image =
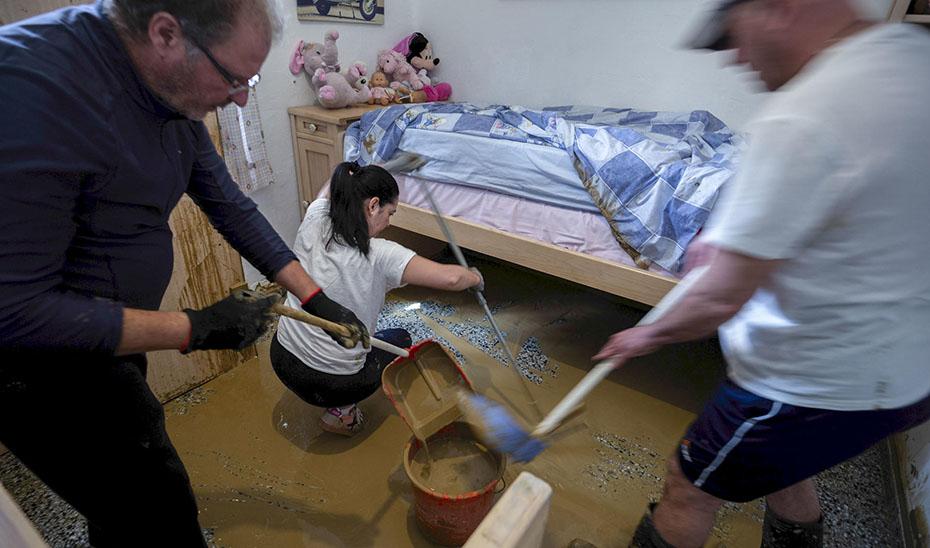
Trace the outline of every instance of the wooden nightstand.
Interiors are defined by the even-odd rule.
[[[301,216],[308,205],[314,199],[330,177],[334,168],[343,161],[343,139],[347,126],[358,119],[365,113],[380,107],[380,105],[359,105],[342,109],[327,109],[317,106],[301,106],[288,109],[290,117],[292,138],[297,172],[300,210]]]

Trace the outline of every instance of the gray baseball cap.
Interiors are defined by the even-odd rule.
[[[692,49],[724,50],[728,48],[729,39],[726,26],[726,18],[729,10],[735,6],[751,0],[722,0],[717,2],[706,15],[689,39],[685,42],[685,46]]]

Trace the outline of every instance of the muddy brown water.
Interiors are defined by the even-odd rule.
[[[200,509],[201,525],[212,530],[215,545],[231,547],[274,546],[431,546],[414,524],[412,488],[403,467],[403,449],[412,434],[380,391],[361,404],[369,424],[356,437],[346,438],[322,432],[316,424],[321,411],[303,402],[281,385],[267,362],[267,342],[259,348],[260,358],[205,384],[197,404],[166,405],[168,431],[188,469]],[[660,496],[666,458],[723,373],[720,358],[714,344],[702,343],[673,348],[627,365],[596,388],[587,401],[587,411],[576,429],[527,465],[509,464],[503,477],[508,484],[524,469],[547,481],[554,490],[544,546],[562,548],[578,537],[600,547],[626,546],[648,502]],[[522,354],[541,381],[530,387],[542,410],[550,410],[591,367],[590,358],[613,331],[635,323],[641,314],[610,297],[514,269],[481,264],[487,284],[486,295],[516,355]],[[389,303],[406,321],[412,318],[454,346],[466,362],[462,365],[477,390],[528,417],[529,407],[512,374],[491,356],[493,344],[474,334],[487,326],[480,309],[468,293],[440,293],[406,287],[390,296]],[[759,503],[725,506],[707,546],[759,546],[762,511]]]
[[[410,467],[412,475],[418,479],[420,483],[434,493],[455,496],[482,489],[497,477],[498,469],[497,459],[479,444],[472,440],[455,437],[447,437],[430,441],[416,452]]]

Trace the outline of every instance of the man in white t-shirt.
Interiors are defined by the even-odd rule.
[[[735,179],[726,189],[702,236],[688,251],[694,263],[710,267],[679,304],[657,323],[615,334],[596,357],[627,359],[653,351],[662,345],[712,335],[718,328],[729,376],[683,438],[676,456],[670,459],[663,499],[644,518],[634,536],[633,546],[702,546],[723,501],[743,502],[764,496],[767,503],[762,546],[821,546],[822,518],[812,476],[860,453],[891,434],[917,425],[930,418],[930,370],[925,345],[930,317],[930,185],[930,33],[910,25],[874,24],[860,19],[849,0],[732,0],[720,3],[691,44],[697,48],[737,50],[737,63],[748,63],[771,91],[779,90],[749,128],[750,145]]]

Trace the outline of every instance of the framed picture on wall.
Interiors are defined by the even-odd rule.
[[[337,21],[375,24],[384,24],[384,0],[296,0],[298,20],[305,21]]]

